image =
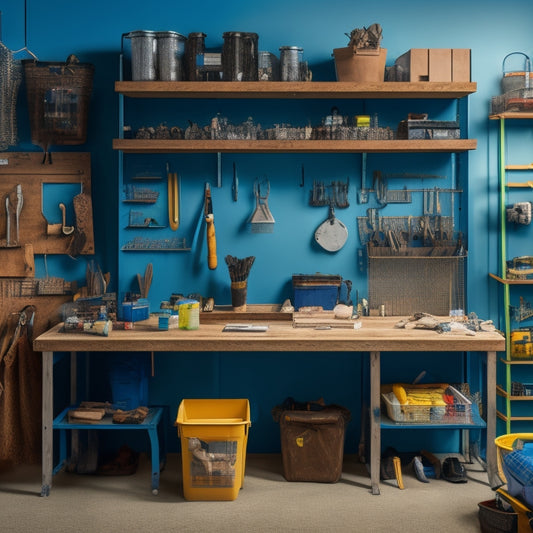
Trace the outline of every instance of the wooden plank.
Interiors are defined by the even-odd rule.
[[[280,312],[281,305],[277,304],[248,304],[245,312],[235,312],[232,306],[215,306],[212,312],[200,312],[200,324],[220,323],[233,322],[231,321],[245,322],[258,320],[263,321],[288,321],[292,320],[293,313]]]
[[[20,247],[9,247],[11,248],[0,247],[0,256],[2,260],[2,267],[0,270],[0,277],[34,277],[35,271],[33,248],[32,244],[27,244]]]
[[[362,317],[362,328],[356,330],[342,329],[318,330],[303,328],[293,328],[291,324],[281,321],[269,323],[268,332],[222,332],[223,324],[200,324],[199,329],[188,331],[174,329],[159,331],[158,322],[155,317],[142,322],[136,322],[133,330],[113,330],[108,337],[78,333],[60,333],[58,325],[34,340],[34,349],[41,351],[51,350],[58,351],[147,351],[193,352],[204,351],[241,352],[322,351],[369,352],[374,350],[383,351],[428,352],[505,350],[505,338],[497,332],[478,332],[474,335],[449,335],[430,330],[413,329],[409,330],[393,327],[402,317]]]
[[[22,189],[23,203],[19,221],[19,240],[21,244],[32,244],[34,254],[67,254],[69,243],[73,237],[61,234],[53,235],[46,234],[48,223],[42,211],[43,199],[43,189],[45,184],[72,184],[79,185],[80,192],[91,193],[90,158],[90,153],[59,152],[51,154],[52,163],[43,163],[43,152],[6,152],[0,156],[0,198],[4,198],[15,187],[20,184]],[[91,212],[90,231],[86,236],[86,241],[81,254],[94,254],[94,237],[92,229],[92,214]],[[0,238],[5,237],[7,231],[6,216],[0,216]],[[12,228],[11,233],[15,234]]]
[[[113,149],[129,153],[287,153],[411,153],[462,152],[476,149],[478,142],[474,139],[431,140],[327,140],[190,140],[156,139],[113,139]]]
[[[460,98],[476,92],[478,85],[474,82],[464,82],[448,83],[423,81],[419,82],[279,82],[272,81],[262,82],[228,82],[156,81],[116,81],[115,91],[129,97],[140,98],[233,98],[238,99],[263,98],[324,99],[340,98],[355,99],[360,98],[387,99]]]

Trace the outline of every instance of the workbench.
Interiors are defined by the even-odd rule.
[[[134,330],[114,330],[106,337],[88,334],[59,332],[63,324],[57,325],[34,340],[34,350],[43,352],[42,403],[42,496],[48,495],[52,485],[53,467],[53,374],[54,352],[70,352],[72,358],[78,352],[175,352],[178,357],[181,352],[321,352],[352,352],[354,357],[369,356],[370,381],[370,465],[371,493],[379,494],[381,439],[380,383],[381,377],[380,358],[381,352],[427,352],[428,356],[435,356],[447,352],[479,352],[485,354],[487,361],[486,384],[487,407],[486,434],[486,460],[489,482],[493,487],[498,485],[495,439],[496,435],[496,352],[505,351],[505,339],[499,332],[478,332],[474,335],[450,333],[439,333],[433,330],[394,328],[401,317],[363,317],[360,329],[333,328],[329,329],[294,328],[291,321],[271,321],[266,332],[222,332],[227,320],[203,322],[197,330],[184,330],[174,329],[163,331],[157,330],[157,319],[135,324]],[[239,323],[251,321],[246,315],[238,314],[234,320]]]

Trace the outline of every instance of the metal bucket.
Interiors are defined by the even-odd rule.
[[[247,32],[226,32],[223,34],[224,42],[222,52],[223,81],[258,81],[258,34]]]
[[[295,46],[282,46],[280,49],[280,65],[281,81],[301,81],[301,66],[303,54],[303,48]]]
[[[150,31],[138,30],[126,34],[125,37],[131,39],[132,59],[131,59],[132,81],[153,81],[157,79],[156,71],[157,61],[157,47],[156,32]]]
[[[174,31],[161,31],[156,33],[157,69],[157,76],[159,80],[166,81],[179,81],[183,79],[183,59],[185,48],[186,37]]]
[[[505,56],[502,64],[503,76],[501,84],[503,93],[514,90],[527,89],[533,86],[533,74],[531,71],[531,62],[529,56],[521,52],[513,52]],[[525,71],[506,71],[505,66],[506,60],[512,55],[520,55],[525,57]]]

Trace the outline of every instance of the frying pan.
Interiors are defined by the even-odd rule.
[[[348,231],[345,225],[335,217],[335,212],[333,206],[330,204],[328,218],[323,222],[320,225],[315,232],[315,239],[318,244],[327,251],[331,252],[335,252],[341,249],[344,245],[348,236]]]

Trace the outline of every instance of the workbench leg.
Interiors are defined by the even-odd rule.
[[[41,496],[48,496],[52,485],[53,465],[53,352],[43,352],[42,355],[42,479]]]
[[[370,352],[370,461],[371,491],[375,496],[380,494],[379,482],[380,478],[381,433],[380,398],[381,377],[380,376],[380,352]]]
[[[486,446],[486,455],[487,469],[489,484],[493,489],[499,488],[503,483],[498,473],[497,462],[497,451],[495,443],[497,414],[496,413],[496,352],[490,350],[487,354],[487,412],[486,421],[487,425],[486,432],[487,439]]]
[[[157,430],[157,427],[147,430],[150,438],[151,446],[152,470],[152,477],[151,484],[152,492],[155,496],[158,494],[160,473],[160,463],[159,442]]]

